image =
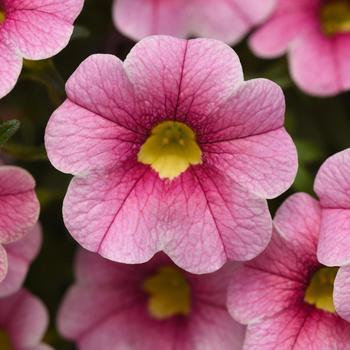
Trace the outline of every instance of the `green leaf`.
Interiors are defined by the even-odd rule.
[[[20,122],[17,120],[8,120],[10,121],[5,121],[0,123],[0,147],[4,145],[18,130],[20,126]]]
[[[298,151],[299,161],[301,163],[311,163],[316,162],[318,161],[324,157],[323,151],[316,145],[310,142],[303,140],[294,140],[295,143]]]

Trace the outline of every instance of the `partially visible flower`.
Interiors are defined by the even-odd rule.
[[[8,263],[5,245],[18,241],[26,235],[34,226],[38,219],[40,207],[34,190],[35,182],[32,176],[24,170],[18,167],[1,165],[0,168],[0,282],[5,278],[8,268]]]
[[[287,52],[292,76],[300,88],[309,94],[323,96],[333,95],[350,89],[350,0],[279,0],[277,9],[268,21],[251,37],[250,44],[254,52],[259,56],[269,58],[277,57]]]
[[[46,309],[40,300],[27,291],[23,289],[5,298],[0,298],[0,350],[53,350],[48,345],[41,343],[45,331],[48,325],[48,317]]]
[[[63,1],[49,0],[0,0],[0,98],[4,96],[12,90],[16,83],[22,67],[22,59],[39,60],[53,56],[63,49],[68,43],[73,31],[73,23],[80,12],[82,8],[84,0],[67,0]]]
[[[192,275],[178,268],[164,254],[160,253],[147,263],[140,265],[126,265],[109,261],[87,251],[80,251],[76,263],[77,282],[68,292],[59,312],[58,322],[59,330],[63,336],[75,342],[80,350],[106,349],[161,350],[179,349],[184,350],[238,350],[242,348],[245,328],[233,320],[228,313],[225,306],[228,280],[235,266],[228,264],[217,272],[206,275]]]
[[[343,268],[343,272],[340,274],[338,283],[342,285],[346,285],[350,283],[350,188],[350,150],[349,148],[328,158],[321,167],[317,175],[315,182],[315,191],[319,197],[322,210],[322,217],[320,237],[318,248],[318,258],[320,262],[328,266],[349,266]],[[344,290],[338,292],[336,298],[336,302],[343,305],[339,313],[350,322],[350,302],[349,304],[350,292]]]
[[[29,266],[32,261],[38,254],[41,244],[42,236],[40,223],[38,223],[21,239],[13,243],[3,244],[7,254],[8,266],[8,270],[5,279],[0,284],[0,298],[12,294],[20,289],[27,274]]]
[[[265,248],[271,238],[271,220],[265,199],[278,196],[290,186],[295,176],[297,165],[295,146],[283,126],[285,106],[283,92],[275,83],[264,79],[244,81],[239,59],[231,48],[220,42],[208,39],[184,40],[163,36],[155,36],[143,40],[135,46],[124,62],[111,55],[93,55],[84,61],[66,84],[68,99],[53,113],[46,130],[45,141],[49,159],[59,170],[76,175],[70,184],[64,203],[63,213],[66,226],[75,239],[85,248],[117,262],[138,263],[147,261],[158,251],[163,250],[181,267],[192,272],[202,273],[216,271],[228,260],[247,260],[253,258]]]
[[[232,316],[241,323],[248,325],[244,349],[265,350],[275,349],[284,350],[300,350],[311,349],[324,350],[329,349],[350,350],[350,324],[339,316],[348,306],[348,298],[339,299],[339,295],[350,296],[350,279],[344,280],[344,274],[349,274],[349,267],[328,267],[323,265],[318,261],[316,253],[319,240],[322,210],[318,202],[306,194],[298,193],[287,199],[277,212],[274,221],[275,228],[272,241],[266,250],[258,257],[252,261],[247,263],[233,274],[228,293],[228,307]],[[335,237],[337,233],[335,226],[333,233]]]
[[[150,35],[163,34],[185,38],[192,35],[218,39],[230,44],[238,43],[253,27],[263,22],[273,10],[277,0],[266,0],[262,1],[250,0],[138,0],[114,0],[113,12],[113,16],[116,27],[122,32],[133,39],[138,40]]]

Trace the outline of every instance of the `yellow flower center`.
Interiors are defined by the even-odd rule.
[[[333,313],[335,313],[335,307],[333,301],[333,296],[334,282],[337,272],[339,268],[335,267],[322,267],[313,275],[310,282],[305,294],[304,300],[309,304],[314,305],[316,308]]]
[[[191,165],[197,165],[202,163],[202,152],[197,143],[195,133],[188,126],[183,123],[174,121],[164,121],[153,128],[150,135],[142,146],[138,154],[138,161],[144,164],[150,165],[159,175],[160,178],[172,180],[185,171]]]
[[[5,13],[2,9],[1,11],[1,6],[0,9],[0,24],[4,22],[6,15],[5,17]]]
[[[321,20],[322,28],[325,34],[331,36],[336,34],[345,33],[350,33],[350,0],[327,0],[321,8]]]
[[[3,330],[0,329],[0,349],[3,350],[13,350],[13,347],[12,347],[10,338],[7,333]]]
[[[189,315],[191,308],[191,290],[189,284],[184,275],[179,269],[171,266],[162,266],[154,275],[149,277],[144,281],[143,290],[149,295],[148,308],[151,315],[155,318],[161,320],[180,315],[185,316]]]

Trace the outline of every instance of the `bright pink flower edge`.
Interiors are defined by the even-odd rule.
[[[250,40],[250,45],[255,54],[261,57],[273,58],[288,52],[288,56],[291,75],[300,88],[311,95],[324,96],[334,95],[350,89],[350,32],[327,37],[322,31],[319,14],[322,0],[279,0],[276,11],[264,25],[253,34]]]
[[[175,349],[190,350],[218,349],[222,350],[241,349],[244,336],[245,328],[230,317],[225,306],[228,280],[234,268],[233,264],[228,264],[217,272],[206,275],[193,275],[182,271],[191,287],[191,312],[189,316],[177,316],[164,320],[157,320],[150,315],[148,309],[148,297],[141,287],[145,279],[157,272],[161,266],[173,266],[172,262],[162,253],[157,255],[150,261],[141,265],[127,265],[109,261],[95,254],[80,250],[75,265],[77,282],[68,292],[61,306],[58,317],[58,328],[63,336],[75,342],[80,350],[99,349],[115,349],[152,350],[158,349],[167,350]]]
[[[22,239],[33,227],[36,223],[38,219],[40,208],[39,202],[34,191],[35,185],[35,181],[31,175],[26,171],[18,167],[0,165],[0,248],[1,252],[0,257],[0,281],[4,279],[7,273],[8,265],[6,250],[4,246]]]
[[[322,210],[318,202],[307,194],[299,193],[290,197],[285,201],[277,212],[274,220],[275,228],[272,241],[266,250],[257,258],[247,263],[233,274],[228,293],[228,307],[232,315],[237,321],[248,325],[244,349],[249,350],[255,349],[264,350],[276,349],[287,350],[322,349],[350,349],[350,324],[336,314],[320,310],[304,302],[305,291],[314,272],[323,265],[317,260],[316,253],[320,230]],[[342,315],[348,307],[348,298],[341,298],[349,295],[350,289],[349,268],[341,267],[338,272],[336,278],[333,297],[338,314]]]
[[[273,82],[263,79],[243,81],[242,67],[235,52],[223,43],[208,39],[184,40],[163,36],[155,36],[143,40],[134,47],[124,62],[111,55],[93,55],[83,62],[66,84],[67,99],[53,114],[46,129],[45,142],[49,158],[55,167],[62,171],[76,175],[70,185],[64,202],[63,213],[66,226],[75,239],[86,249],[97,252],[112,260],[128,263],[139,263],[147,261],[158,251],[163,250],[180,266],[188,271],[203,273],[217,270],[228,260],[245,260],[253,258],[265,248],[271,236],[271,220],[265,198],[273,198],[286,190],[295,178],[297,159],[295,146],[283,126],[285,106],[282,90]],[[156,172],[137,161],[137,153],[155,125],[169,118],[184,122],[195,131],[198,143],[203,152],[203,165],[191,167],[173,181],[162,181]]]
[[[52,350],[52,348],[45,344],[41,343],[44,334],[48,325],[48,316],[46,308],[40,300],[24,289],[22,289],[16,293],[4,298],[0,298],[0,329],[4,330],[10,337],[14,350]]]
[[[22,66],[22,58],[33,60],[38,60],[48,58],[55,55],[67,45],[73,31],[73,22],[82,10],[84,0],[67,0],[63,1],[51,0],[2,0],[0,5],[5,13],[5,19],[3,23],[0,23],[0,98],[4,96],[12,90],[18,79]]]
[[[115,26],[123,33],[133,39],[138,40],[150,35],[155,35],[159,34],[176,36],[183,38],[193,35],[221,40],[227,43],[232,44],[238,43],[248,32],[252,28],[261,23],[267,18],[274,8],[276,4],[276,0],[266,0],[262,1],[250,0],[166,0],[160,1],[156,0],[114,0],[113,15]]]

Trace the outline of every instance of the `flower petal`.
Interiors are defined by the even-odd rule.
[[[42,302],[24,289],[8,297],[0,299],[0,311],[1,309],[0,320],[2,325],[6,330],[11,338],[14,347],[20,349],[34,348],[38,346],[43,336],[48,324],[48,314]]]
[[[110,122],[114,123],[125,130],[124,132],[134,133],[136,139],[142,137],[144,138],[145,128],[141,115],[137,112],[135,104],[134,90],[124,69],[123,64],[116,56],[105,54],[96,54],[90,56],[84,60],[68,80],[66,84],[66,90],[68,98],[71,102]]]
[[[22,67],[22,59],[10,45],[5,44],[5,42],[1,42],[3,40],[1,37],[0,46],[0,99],[6,95],[12,90],[16,83],[20,74]]]
[[[313,307],[305,305],[304,307],[294,307],[256,324],[252,324],[248,328],[245,343],[245,349],[250,350],[256,349],[263,350],[267,350],[276,349],[280,350],[331,349],[339,349],[350,350],[350,325],[346,322],[340,319],[337,315],[318,310]]]
[[[175,119],[189,123],[194,130],[200,132],[202,118],[214,111],[243,82],[243,73],[238,57],[230,47],[219,41],[207,39],[184,40],[163,36],[153,36],[145,39],[135,45],[125,60],[124,65],[128,75],[135,88],[135,95],[141,108],[143,117],[148,119],[150,125],[164,119]]]
[[[220,164],[220,169],[227,173],[231,178],[249,191],[262,198],[272,198],[276,197],[288,189],[294,180],[297,170],[297,154],[295,146],[291,138],[283,127],[279,129],[262,134],[210,144],[203,144],[203,150],[208,156],[210,164]]]
[[[334,285],[334,295],[333,293],[334,303],[336,308],[337,314],[349,322],[350,322],[350,307],[349,303],[350,297],[350,265],[345,267],[341,267],[337,273]]]
[[[45,135],[45,144],[48,154],[49,159],[56,168],[63,172],[77,174],[85,174],[93,170],[104,169],[109,169],[121,163],[127,157],[135,157],[140,145],[136,135],[113,122],[74,103],[67,99],[53,114],[48,123]]]
[[[25,237],[20,240],[13,243],[7,244],[5,246],[8,256],[8,272],[4,280],[0,284],[0,298],[7,296],[19,290],[26,276],[30,263],[38,253],[41,243],[41,228],[38,223]]]
[[[275,4],[276,0],[266,0],[263,2],[257,2],[254,0],[232,0],[228,1],[208,0],[197,0],[193,2],[192,10],[194,18],[191,25],[192,32],[202,37],[214,38],[232,44],[238,43],[247,33],[253,26],[259,23],[267,17],[271,12]]]
[[[37,0],[29,2],[21,0],[10,1],[6,1],[7,16],[4,25],[4,29],[11,41],[25,58],[30,59],[42,59],[50,57],[56,54],[64,48],[68,43],[73,30],[72,22],[77,17],[81,10],[83,5],[83,0],[71,0],[63,2],[52,0]]]
[[[0,166],[0,196],[1,200],[0,241],[3,243],[9,243],[17,240],[24,236],[34,225],[38,219],[39,211],[39,203],[34,191],[35,182],[32,176],[27,172],[20,168],[12,166]]]
[[[116,261],[131,263],[140,263],[150,259],[155,252],[163,250],[181,267],[192,272],[209,272],[217,270],[227,259],[238,260],[250,259],[260,253],[267,246],[271,233],[271,221],[265,201],[253,196],[237,185],[216,172],[202,171],[200,167],[192,172],[188,171],[172,182],[161,181],[156,173],[143,165],[128,164],[105,176],[100,174],[92,175],[87,178],[73,178],[65,200],[63,212],[67,228],[82,246],[92,251],[97,251],[103,256]],[[220,189],[216,184],[220,178]]]
[[[325,265],[330,266],[342,266],[350,264],[350,237],[349,233],[350,227],[350,209],[322,209],[322,217],[320,237],[318,245],[317,255],[320,262]]]
[[[187,9],[187,0],[181,0],[160,1],[153,0],[119,0],[114,1],[113,10],[113,16],[114,22],[118,29],[123,33],[137,41],[147,36],[158,34],[164,34],[179,37],[184,37],[187,33],[188,30],[186,21]]]
[[[316,25],[316,19],[314,15],[316,7],[319,6],[319,0],[312,0],[308,1],[300,0],[285,0],[283,1],[279,1],[276,9],[270,19],[269,19],[250,37],[249,44],[255,54],[261,57],[272,58],[277,57],[285,53],[287,49],[295,38]]]
[[[291,47],[289,61],[290,59],[290,68],[291,74],[294,80],[300,88],[311,95],[322,96],[334,95],[346,88],[340,71],[340,67],[337,62],[350,59],[350,57],[343,57],[339,60],[339,42],[337,37],[329,38],[322,34],[319,28],[306,32],[296,40]],[[343,54],[346,51],[342,50]]]
[[[323,163],[318,172],[315,181],[314,189],[320,199],[321,207],[328,208],[350,208],[350,199],[349,195],[350,191],[350,185],[348,180],[350,176],[350,149],[346,149],[335,154],[330,157]]]

